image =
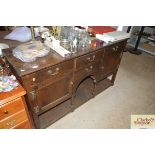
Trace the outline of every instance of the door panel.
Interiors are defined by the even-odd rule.
[[[70,84],[71,80],[71,76],[66,76],[52,83],[47,86],[43,87],[40,89],[38,89],[37,94],[37,98],[39,105],[41,111],[43,111],[53,107],[57,105],[63,101],[67,99],[71,96]]]
[[[112,72],[117,69],[120,62],[123,50],[124,44],[119,44],[121,43],[110,46],[106,48],[105,49],[105,54],[103,59],[101,68],[102,70],[103,75],[106,75],[110,73],[111,72]]]

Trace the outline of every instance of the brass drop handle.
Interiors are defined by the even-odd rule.
[[[87,59],[90,63],[91,62],[95,60],[95,55],[93,55],[92,58],[88,57]]]
[[[5,124],[8,126],[13,126],[15,124],[16,120],[12,120],[14,121],[11,121]]]
[[[84,69],[88,72],[91,72],[93,68],[93,66],[89,66],[89,68]]]
[[[54,74],[51,69],[50,71],[49,69],[48,73],[51,75],[55,75],[58,74],[60,69],[58,68],[56,68]]]
[[[114,50],[112,51],[117,51],[119,47],[118,46],[111,48]]]

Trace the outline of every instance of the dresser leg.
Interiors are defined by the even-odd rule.
[[[92,90],[93,99],[95,97],[95,93],[96,87],[96,80],[94,80],[93,83],[93,92]]]
[[[115,77],[116,78],[117,71],[115,71],[112,76],[112,77],[111,81],[114,86]]]

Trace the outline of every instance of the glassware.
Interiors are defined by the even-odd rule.
[[[85,30],[81,30],[79,33],[79,37],[78,40],[79,38],[78,48],[85,48],[85,49],[89,48],[90,37],[89,36],[88,32]]]
[[[61,46],[68,50],[70,49],[70,40],[68,39],[61,39],[60,42],[60,46]]]

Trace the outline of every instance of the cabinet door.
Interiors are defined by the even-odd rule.
[[[102,74],[105,75],[106,75],[116,70],[117,69],[121,59],[124,47],[124,42],[122,43],[118,43],[105,48],[105,53],[103,59],[101,68],[102,70]]]
[[[49,79],[48,81],[43,81],[42,83],[38,84],[38,87],[36,91],[35,92],[35,96],[37,96],[33,99],[35,99],[34,103],[37,103],[35,107],[34,108],[34,112],[39,114],[49,109],[54,107],[64,101],[70,98],[71,97],[72,85],[71,81],[72,75],[73,74],[68,74],[65,76],[63,76],[53,81],[53,79]]]

